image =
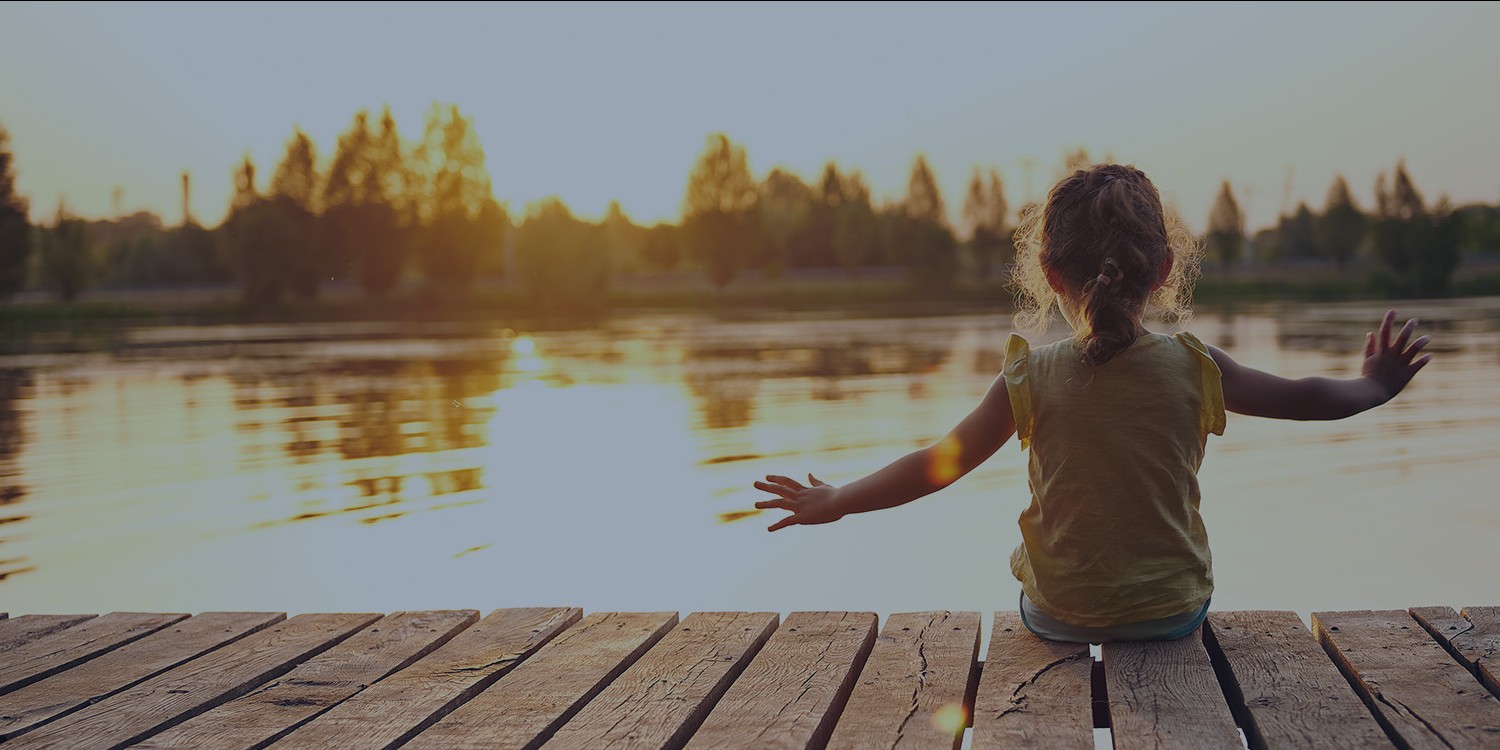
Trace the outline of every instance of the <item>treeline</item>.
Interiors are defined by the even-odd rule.
[[[433,105],[417,142],[404,140],[388,108],[377,119],[359,110],[325,162],[308,136],[295,128],[267,182],[248,156],[232,169],[233,195],[226,219],[216,228],[201,227],[187,210],[188,175],[184,175],[184,223],[168,229],[150,212],[93,222],[71,216],[61,204],[48,226],[28,226],[26,204],[15,192],[10,148],[0,128],[0,301],[23,288],[49,288],[68,301],[88,287],[130,288],[238,284],[247,305],[264,308],[288,299],[315,299],[330,282],[356,286],[369,298],[385,298],[404,283],[420,285],[433,299],[460,300],[478,280],[510,278],[544,311],[588,309],[602,304],[614,275],[695,269],[722,289],[748,272],[774,278],[800,269],[839,269],[854,280],[872,268],[900,267],[913,287],[938,294],[962,278],[988,279],[1011,260],[1013,216],[998,170],[974,168],[957,227],[950,225],[945,200],[924,157],[916,155],[902,197],[877,203],[862,172],[829,161],[814,180],[777,167],[759,179],[749,169],[746,149],[719,132],[710,136],[688,177],[680,224],[636,225],[615,201],[599,223],[580,219],[557,197],[533,203],[517,218],[496,200],[474,123],[455,106]],[[1428,208],[1400,163],[1389,180],[1383,174],[1376,184],[1377,205],[1368,214],[1355,203],[1342,176],[1333,183],[1321,214],[1302,204],[1275,226],[1246,237],[1243,216],[1226,181],[1212,209],[1205,238],[1211,257],[1225,268],[1313,260],[1343,264],[1362,256],[1381,261],[1384,286],[1392,294],[1443,294],[1463,253],[1500,251],[1500,206],[1452,207],[1445,198]],[[1065,155],[1059,176],[1093,161],[1080,148]]]
[[[471,121],[454,106],[433,106],[417,143],[405,142],[388,108],[376,122],[366,110],[357,113],[323,168],[312,139],[295,129],[268,183],[248,156],[232,170],[233,195],[226,219],[216,228],[201,227],[187,209],[188,175],[184,175],[184,223],[170,229],[148,211],[97,222],[76,218],[61,204],[49,225],[29,228],[25,201],[14,193],[10,151],[0,130],[0,200],[0,274],[0,300],[28,287],[52,289],[67,302],[89,287],[128,288],[237,283],[250,306],[273,305],[287,298],[315,299],[328,282],[354,283],[369,297],[387,296],[406,279],[444,296],[460,295],[479,279],[512,276],[544,308],[584,308],[601,302],[613,274],[701,269],[720,288],[748,270],[776,277],[792,269],[841,268],[854,278],[870,267],[904,266],[915,283],[933,288],[948,286],[966,266],[982,277],[1008,258],[1009,230],[1004,187],[996,170],[975,170],[964,206],[966,241],[949,225],[944,198],[924,157],[915,157],[905,197],[876,205],[863,174],[830,162],[813,183],[780,168],[758,180],[749,171],[745,150],[721,134],[711,135],[689,178],[681,224],[636,225],[614,201],[600,223],[578,219],[560,199],[548,198],[530,205],[517,221],[494,199],[483,151]]]
[[[1401,160],[1391,173],[1379,172],[1374,184],[1375,206],[1368,212],[1357,204],[1344,177],[1337,175],[1328,190],[1322,211],[1317,213],[1304,202],[1279,218],[1278,224],[1247,236],[1242,215],[1229,182],[1223,182],[1210,213],[1206,240],[1208,256],[1225,270],[1248,264],[1269,265],[1317,261],[1345,268],[1355,259],[1368,259],[1379,265],[1375,283],[1392,296],[1440,296],[1450,291],[1453,274],[1465,255],[1500,252],[1500,206],[1477,204],[1455,207],[1446,195],[1427,205]]]

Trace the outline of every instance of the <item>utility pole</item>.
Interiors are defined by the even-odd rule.
[[[190,210],[190,172],[185,170],[181,174],[182,198],[182,223],[185,226],[192,222]]]

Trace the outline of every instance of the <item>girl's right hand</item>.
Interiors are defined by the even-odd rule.
[[[1386,312],[1378,331],[1367,333],[1365,353],[1361,374],[1380,384],[1386,391],[1387,399],[1392,398],[1404,388],[1418,371],[1431,360],[1430,354],[1414,360],[1416,356],[1431,340],[1425,335],[1407,344],[1417,325],[1416,319],[1409,319],[1392,342],[1391,331],[1396,314],[1393,309]]]
[[[791,511],[791,515],[780,520],[768,527],[768,531],[774,531],[795,524],[823,524],[839,520],[846,514],[837,501],[837,487],[822,482],[809,473],[808,477],[811,487],[807,487],[788,477],[777,475],[767,475],[766,480],[754,482],[755,488],[778,495],[773,499],[756,502],[755,507],[759,509],[778,508]]]

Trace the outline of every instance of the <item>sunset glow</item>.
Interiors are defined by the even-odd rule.
[[[192,212],[207,226],[221,221],[229,202],[231,167],[248,153],[266,180],[296,126],[308,133],[325,161],[356,110],[389,105],[406,139],[420,135],[423,114],[433,102],[454,103],[474,118],[497,195],[516,212],[542,196],[559,195],[581,216],[598,219],[615,199],[637,223],[678,220],[687,174],[707,135],[722,130],[746,147],[757,177],[778,164],[812,180],[828,160],[863,171],[877,200],[900,197],[914,156],[926,153],[956,221],[967,179],[978,164],[1000,169],[1012,207],[1039,196],[1071,148],[1140,164],[1195,228],[1201,229],[1219,181],[1234,182],[1254,228],[1303,199],[1318,207],[1335,174],[1346,175],[1357,200],[1369,207],[1374,176],[1404,156],[1417,184],[1460,201],[1493,201],[1500,192],[1500,100],[1487,95],[1500,53],[1489,36],[1500,23],[1500,5],[893,4],[852,12],[837,4],[514,4],[479,6],[421,3],[368,6],[336,4],[4,4],[0,9],[0,121],[12,134],[20,191],[30,196],[33,217],[49,216],[61,198],[85,217],[111,216],[117,187],[121,211],[152,210],[174,225],[182,219],[179,174],[192,172]]]

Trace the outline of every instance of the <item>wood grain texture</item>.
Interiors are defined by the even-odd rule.
[[[98,655],[141,638],[173,623],[188,618],[186,614],[117,613],[86,620],[74,626],[20,645],[6,652],[0,663],[0,695],[79,664]]]
[[[241,613],[219,612],[199,615],[180,622],[51,677],[0,696],[0,740],[14,737],[118,692],[205,653],[270,626],[284,619],[281,613]]]
[[[828,747],[832,750],[957,748],[973,707],[969,703],[978,679],[977,661],[980,636],[979,612],[934,611],[891,614],[858,676],[851,695],[833,731]]]
[[[495,681],[582,617],[578,608],[525,608],[497,610],[410,666],[373,685],[297,729],[271,746],[280,750],[291,748],[358,748],[362,750],[377,750],[402,745]]]
[[[1209,654],[1220,667],[1219,675],[1251,747],[1353,749],[1392,747],[1383,730],[1295,612],[1285,611],[1211,612],[1205,632]]]
[[[167,671],[11,741],[5,750],[53,750],[83,746],[103,750],[125,747],[235,697],[291,669],[296,664],[342,640],[377,619],[378,615],[354,614],[307,614],[294,617]]]
[[[975,699],[972,748],[1093,748],[1093,722],[1091,700],[1091,671],[1094,662],[1087,644],[1060,643],[1039,638],[1024,627],[1018,612],[995,612],[989,646]]]
[[[677,612],[653,613],[594,613],[559,635],[485,691],[481,693],[404,745],[402,750],[479,750],[483,748],[537,748],[570,718],[678,624]]]
[[[214,748],[218,750],[248,749],[270,743],[326,710],[431,652],[479,619],[477,610],[401,612],[388,615],[260,688],[143,741],[134,748]]]
[[[1111,728],[1116,748],[1226,748],[1236,750],[1243,747],[1234,721],[1207,654],[1201,628],[1178,640],[1105,643],[1101,646],[1109,700]]]
[[[731,750],[748,747],[789,750],[824,747],[874,643],[878,621],[875,613],[831,612],[794,612],[789,615],[720,699],[686,745],[687,750]]]
[[[36,639],[44,637],[73,626],[96,616],[90,614],[83,615],[26,615],[10,619],[0,620],[0,653],[5,653]]]
[[[1493,748],[1500,744],[1500,703],[1465,667],[1453,658],[1407,611],[1389,610],[1385,611],[1317,612],[1311,617],[1321,643],[1386,729],[1399,743],[1414,748]]]
[[[564,725],[543,747],[554,750],[564,748],[625,750],[637,748],[681,749],[729,686],[771,636],[779,618],[777,613],[712,612],[691,614]]]
[[[1468,667],[1493,694],[1500,695],[1500,640],[1500,607],[1494,606],[1466,607],[1461,614],[1447,607],[1429,607],[1413,608],[1409,611],[1440,643],[1445,645],[1453,656]]]

